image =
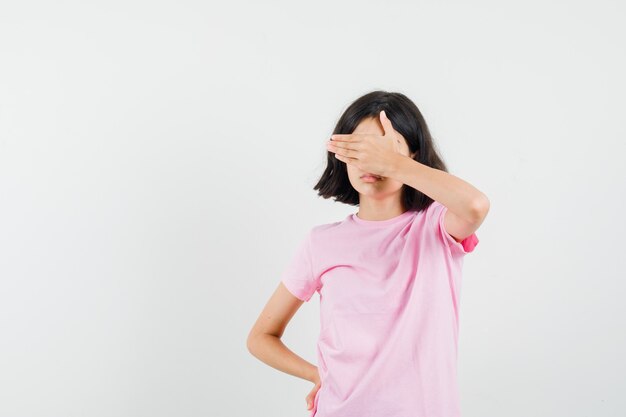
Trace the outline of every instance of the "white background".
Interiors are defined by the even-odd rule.
[[[357,209],[318,197],[312,189],[325,165],[325,143],[342,111],[356,98],[375,89],[403,92],[418,105],[450,170],[489,196],[492,210],[477,233],[481,244],[465,260],[459,348],[459,379],[464,417],[617,416],[626,415],[626,327],[625,184],[626,8],[620,1],[336,2],[284,2],[126,1],[1,2],[0,18],[0,417],[76,416],[308,416],[304,399],[313,384],[270,368],[246,351],[246,337],[302,236],[313,225],[340,220]],[[314,364],[319,306],[317,294],[293,318],[283,340],[290,348]]]

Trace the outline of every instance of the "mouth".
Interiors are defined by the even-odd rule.
[[[360,178],[364,180],[381,180],[384,179],[380,176],[374,174],[368,173],[364,174],[360,177]]]

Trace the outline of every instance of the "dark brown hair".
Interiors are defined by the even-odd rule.
[[[341,116],[334,129],[333,134],[351,134],[363,119],[371,117],[380,118],[379,113],[384,110],[394,129],[400,133],[406,140],[411,153],[415,153],[414,159],[420,163],[436,169],[448,172],[445,163],[438,153],[424,118],[416,105],[406,96],[397,92],[378,91],[369,92],[351,103]],[[323,198],[332,198],[336,201],[355,206],[359,204],[359,194],[350,183],[345,163],[335,158],[334,153],[327,151],[327,165],[318,182],[314,187]],[[405,210],[415,210],[420,211],[430,205],[434,200],[417,190],[404,184],[402,188],[402,201]]]

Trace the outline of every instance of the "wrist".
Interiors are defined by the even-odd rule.
[[[409,163],[410,164],[416,162],[416,161],[409,157],[401,154],[397,154],[392,161],[388,168],[388,172],[383,176],[396,180],[401,180],[403,171],[404,173]]]
[[[320,378],[319,372],[317,366],[311,366],[306,378],[308,380],[311,382],[315,383],[319,382]]]

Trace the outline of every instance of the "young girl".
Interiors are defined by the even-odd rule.
[[[416,105],[403,94],[375,90],[359,98],[350,105],[339,120],[329,141],[327,166],[315,188],[322,197],[359,207],[358,211],[336,222],[313,226],[303,239],[281,277],[279,285],[248,335],[248,348],[253,355],[272,367],[315,383],[306,399],[312,417],[460,417],[457,379],[457,347],[459,328],[459,305],[463,259],[478,243],[476,231],[487,215],[490,203],[486,196],[472,185],[449,173],[437,152],[425,121]],[[309,300],[315,292],[319,293],[321,329],[317,345],[317,367],[306,361],[287,348],[280,340],[286,326],[302,303]]]

